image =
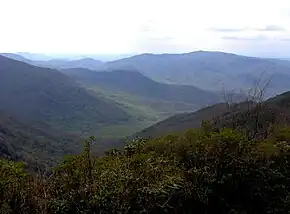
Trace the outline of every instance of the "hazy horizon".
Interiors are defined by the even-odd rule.
[[[132,53],[124,53],[116,54],[112,53],[112,54],[108,53],[104,54],[98,53],[94,54],[94,53],[45,53],[38,52],[40,53],[28,52],[0,52],[0,54],[14,54],[19,55],[26,58],[26,59],[33,60],[42,60],[46,61],[51,60],[77,60],[81,59],[90,58],[95,60],[99,60],[105,62],[117,60],[135,56],[145,54],[187,54],[206,50],[192,50],[194,51],[186,52],[172,52],[154,53],[150,52]],[[205,51],[208,52],[218,52],[232,54],[249,57],[266,58],[268,58],[290,60],[290,56],[268,55],[256,55],[252,54],[240,53],[221,51],[217,50],[217,51],[212,50],[210,51]]]
[[[176,0],[168,1],[163,0],[155,1],[151,0],[143,1],[125,0],[121,1],[113,0],[102,1],[84,0],[63,1],[51,0],[28,0],[24,1],[14,0],[2,0],[0,4],[0,19],[1,29],[0,52],[19,52],[40,53],[58,55],[133,55],[143,53],[185,53],[199,50],[227,52],[250,56],[285,58],[290,58],[290,2],[286,0],[270,1],[272,0],[240,1],[221,0],[217,1]]]

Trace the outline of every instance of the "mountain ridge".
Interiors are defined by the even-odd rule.
[[[46,67],[54,69],[62,69],[75,68],[79,67],[82,68],[95,69],[101,66],[103,63],[102,61],[98,60],[88,57],[73,60],[67,59],[57,58],[53,59],[49,58],[46,60],[39,60],[26,58],[24,54],[24,56],[16,53],[0,53],[2,56],[27,63],[35,66],[42,67]]]
[[[249,120],[249,114],[255,114],[259,113],[261,118],[259,120],[261,127],[265,125],[267,126],[274,122],[271,120],[279,120],[280,125],[290,124],[290,113],[289,109],[290,105],[290,91],[288,91],[268,99],[260,103],[256,103],[252,101],[248,101],[232,104],[230,108],[228,103],[220,103],[207,107],[201,109],[194,112],[188,113],[178,114],[157,123],[133,135],[131,138],[138,137],[155,137],[166,133],[177,132],[181,132],[187,129],[200,127],[203,121],[210,121],[214,123],[218,121],[219,125],[223,127],[232,126],[232,122],[239,122],[243,128],[247,125],[242,122],[246,119]],[[240,120],[236,118],[241,117]]]
[[[202,90],[194,86],[180,85],[176,85],[161,83],[155,81],[151,79],[139,72],[134,70],[123,70],[101,71],[96,72],[86,69],[70,69],[61,71],[81,82],[82,81],[102,87],[106,89],[110,89],[119,90],[142,97],[146,97],[152,99],[156,99],[179,102],[194,103],[198,105],[211,104],[216,102],[219,100],[218,95],[212,92],[208,91]]]
[[[131,117],[115,102],[98,97],[94,94],[89,92],[79,84],[69,77],[56,70],[34,66],[23,62],[17,61],[0,56],[0,98],[1,102],[0,109],[1,109],[19,118],[31,121],[42,121],[54,125],[65,127],[69,125],[73,125],[73,121],[79,123],[80,127],[84,127],[88,126],[88,129],[93,129],[89,127],[94,124],[111,123],[128,120]]]
[[[272,79],[271,83],[269,86],[270,95],[281,93],[288,89],[289,79],[290,62],[285,60],[275,59],[270,59],[254,57],[243,56],[231,53],[219,52],[198,51],[182,54],[143,54],[106,63],[104,67],[108,69],[134,69],[138,70],[147,76],[156,81],[174,84],[193,85],[206,90],[227,90],[238,89],[236,90],[252,87],[256,81],[262,78],[267,79]]]
[[[82,67],[97,71],[102,70],[112,70],[123,69],[136,70],[157,82],[184,85],[192,85],[204,90],[220,91],[225,90],[246,90],[252,87],[258,81],[262,79],[264,81],[270,80],[269,82],[267,96],[269,97],[287,91],[290,80],[290,61],[279,59],[267,58],[244,56],[232,53],[213,51],[195,51],[193,52],[178,54],[158,54],[146,53],[107,62],[100,62],[94,59],[87,62],[85,58],[79,62],[78,60],[68,61],[54,60],[42,62],[32,61],[29,63],[45,67],[52,67],[57,69]]]

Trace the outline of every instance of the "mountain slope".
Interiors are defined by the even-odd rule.
[[[84,84],[91,85],[95,85],[106,90],[117,91],[121,91],[135,96],[152,100],[164,101],[171,102],[182,105],[183,104],[190,104],[191,107],[186,110],[192,110],[195,105],[195,109],[211,104],[215,103],[219,101],[219,97],[217,94],[199,89],[199,88],[192,86],[175,85],[160,83],[154,81],[140,73],[135,71],[127,70],[116,70],[108,72],[97,72],[91,71],[87,69],[70,69],[61,71],[72,77],[80,82]]]
[[[81,150],[81,145],[78,145],[79,138],[75,136],[69,136],[65,134],[45,126],[42,127],[38,124],[37,128],[25,123],[19,121],[3,112],[0,112],[0,156],[8,159],[15,160],[24,161],[32,167],[36,164],[41,164],[50,165],[54,164],[60,160],[64,155],[71,154],[75,154]]]
[[[253,127],[254,121],[258,119],[258,128],[264,129],[263,128],[275,123],[290,124],[290,113],[289,109],[290,103],[290,92],[286,92],[276,96],[265,101],[259,105],[253,102],[244,102],[234,105],[230,108],[225,104],[223,103],[204,108],[192,113],[187,113],[175,115],[150,127],[147,128],[142,131],[135,134],[134,136],[145,137],[152,137],[171,132],[179,132],[187,129],[200,127],[202,121],[207,120],[211,121],[215,118],[219,118],[217,125],[223,127],[229,127],[237,129],[241,127],[249,129],[251,131],[257,127]]]
[[[222,104],[215,104],[215,105],[204,108],[192,113],[188,113],[178,114],[157,123],[135,134],[134,136],[145,137],[153,137],[165,134],[167,133],[184,131],[186,129],[191,128],[195,128],[200,127],[202,121],[205,120],[209,120],[216,116],[218,116],[226,112],[227,111],[227,107],[225,104],[221,103]]]
[[[220,90],[224,88],[227,89],[237,89],[251,87],[253,86],[255,80],[259,79],[263,73],[265,78],[271,78],[272,80],[269,89],[269,95],[287,90],[290,82],[290,76],[289,72],[290,68],[290,62],[276,59],[266,59],[241,56],[233,54],[218,52],[197,51],[197,52],[182,54],[143,54],[127,58],[106,63],[104,68],[113,69],[135,69],[140,71],[149,77],[157,81],[189,85],[193,85],[203,89]]]
[[[29,60],[29,59],[17,54],[11,53],[0,53],[0,56],[2,56],[15,60],[31,64],[35,63],[31,60]]]
[[[100,96],[116,101],[126,108],[127,112],[135,118],[135,122],[133,123],[120,126],[115,126],[103,127],[98,134],[104,136],[109,136],[120,137],[129,136],[159,121],[169,117],[175,114],[186,112],[190,112],[209,105],[219,102],[221,97],[217,94],[199,89],[193,86],[186,86],[167,84],[156,82],[140,73],[132,70],[116,70],[103,72],[99,71],[98,72],[85,69],[78,68],[74,69],[66,69],[60,71],[75,79],[85,87],[92,90]]]
[[[117,123],[128,120],[129,116],[117,103],[98,97],[94,94],[87,91],[72,79],[56,70],[45,68],[41,68],[0,56],[0,109],[17,118],[32,122],[43,122],[65,130],[74,130],[91,131],[102,124],[108,124]]]

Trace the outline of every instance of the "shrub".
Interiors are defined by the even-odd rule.
[[[289,158],[290,154],[289,137],[289,132],[288,128],[276,129],[274,133],[265,140],[249,140],[247,136],[237,131],[230,129],[212,129],[208,123],[204,123],[201,129],[188,130],[181,134],[172,134],[148,140],[138,139],[125,147],[123,151],[112,150],[105,157],[92,157],[90,150],[91,141],[86,142],[84,152],[79,155],[66,157],[53,171],[50,177],[29,176],[24,172],[21,164],[1,160],[1,198],[4,202],[1,206],[1,211],[8,213],[18,212],[51,213],[194,213],[287,213],[290,206],[290,175]]]

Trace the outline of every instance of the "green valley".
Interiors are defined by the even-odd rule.
[[[122,137],[132,134],[152,124],[178,113],[192,111],[210,104],[217,102],[222,99],[220,95],[202,90],[192,86],[181,86],[159,83],[152,80],[138,72],[129,70],[101,71],[96,72],[88,69],[76,68],[72,69],[60,70],[65,74],[72,77],[86,88],[96,93],[98,96],[115,101],[126,109],[127,113],[133,116],[135,122],[128,125],[124,124],[120,126],[105,127],[105,132],[111,131],[113,136],[115,135],[114,130],[116,131],[115,127],[123,127],[120,129],[125,131],[123,135],[116,134],[117,136]],[[103,129],[102,129],[97,133],[102,133]]]

